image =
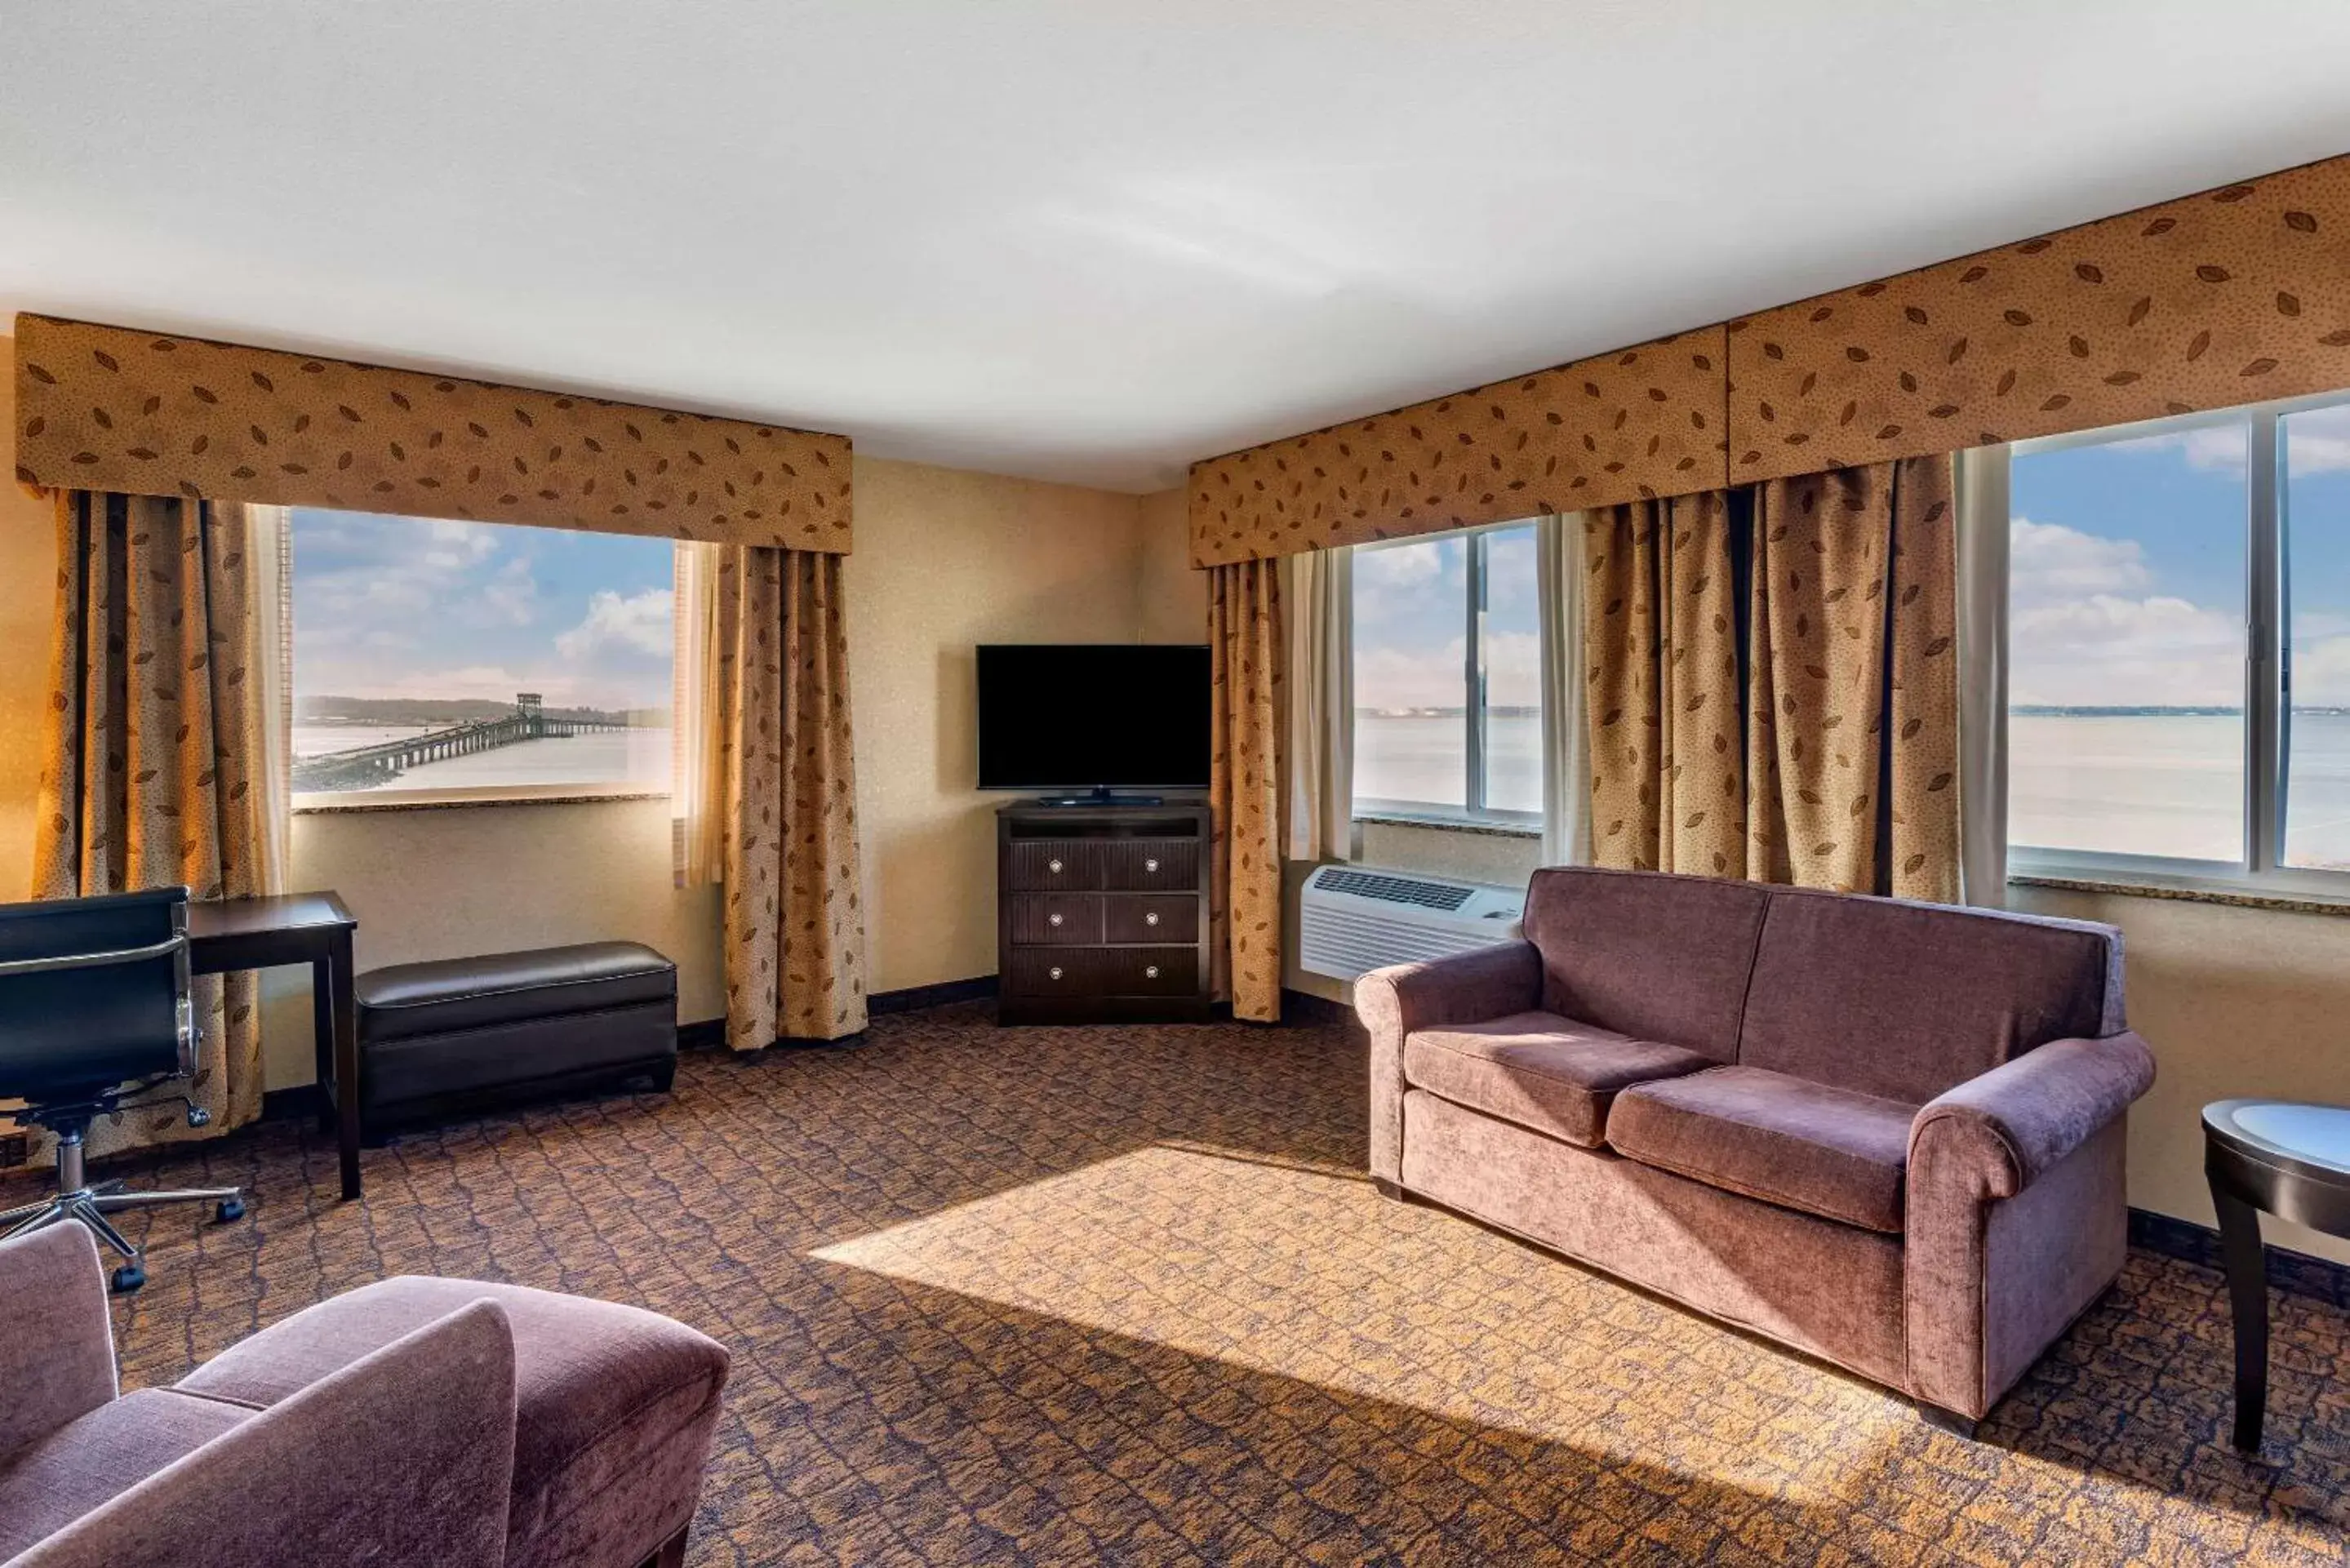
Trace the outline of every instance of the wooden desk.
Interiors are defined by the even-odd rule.
[[[338,1138],[342,1198],[347,1200],[361,1197],[353,938],[357,921],[333,891],[246,898],[192,901],[190,906],[189,941],[192,972],[201,975],[305,963],[311,967],[317,1075],[323,1126],[330,1115]]]

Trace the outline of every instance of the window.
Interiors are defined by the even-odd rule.
[[[1521,524],[1389,545],[1357,547],[1354,554],[1353,655],[1356,701],[1354,786],[1356,814],[1540,826],[1543,805],[1539,626],[1534,527]]]
[[[2336,874],[2350,870],[2350,400],[2303,400],[2017,445],[2010,452],[2009,767],[2011,863],[2017,870],[2147,873],[2307,891],[2350,892]]]
[[[292,513],[293,786],[297,804],[359,792],[389,802],[404,796],[667,792],[671,772],[672,545],[664,539],[298,508]]]

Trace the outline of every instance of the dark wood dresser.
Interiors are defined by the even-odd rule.
[[[1205,805],[1048,806],[1024,802],[999,808],[999,1022],[1007,1024],[1201,1021],[1211,1014],[1209,942],[1211,813]]]

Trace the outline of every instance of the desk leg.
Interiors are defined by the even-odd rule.
[[[335,1074],[335,1008],[332,968],[326,955],[320,954],[310,962],[314,1023],[315,1080],[317,1089],[317,1126],[321,1134],[333,1131],[336,1126],[334,1102],[343,1085]]]
[[[356,1032],[355,971],[351,932],[340,929],[331,935],[327,962],[332,981],[334,1071],[342,1198],[348,1201],[361,1197],[359,1096],[359,1067]]]
[[[2234,1334],[2236,1416],[2233,1438],[2235,1448],[2249,1454],[2259,1451],[2264,1422],[2268,1350],[2268,1314],[2263,1249],[2257,1210],[2214,1180],[2212,1188],[2231,1303]]]

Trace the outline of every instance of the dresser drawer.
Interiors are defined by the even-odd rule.
[[[1099,846],[1103,873],[1099,887],[1121,890],[1192,890],[1200,885],[1199,842],[1189,839],[1143,839],[1108,840]]]
[[[1103,901],[1099,897],[1084,895],[1016,895],[1008,899],[1012,941],[1021,945],[1092,945],[1103,940]]]
[[[1024,949],[1006,953],[1002,958],[1002,988],[1006,995],[1029,998],[1065,996],[1072,998],[1097,997],[1105,993],[1102,961],[1104,955],[1100,950],[1057,951],[1048,949]]]
[[[1065,889],[1089,889],[1100,887],[1100,845],[1085,840],[1027,839],[1010,842],[1005,857],[1007,888],[1018,891],[1052,891]]]
[[[1105,917],[1105,940],[1114,943],[1174,943],[1196,941],[1198,927],[1198,899],[1196,894],[1159,896],[1107,896],[1102,900]]]
[[[1198,954],[1196,947],[1176,948],[1124,948],[1102,950],[1097,956],[1101,963],[1099,988],[1103,994],[1139,996],[1191,996],[1198,990]]]

